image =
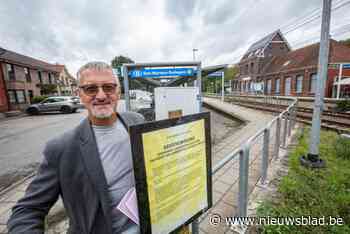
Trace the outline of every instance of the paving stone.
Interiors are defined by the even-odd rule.
[[[224,195],[225,194],[217,191],[213,191],[213,205],[215,205],[219,200],[223,198]]]
[[[12,193],[3,200],[6,202],[14,202],[16,203],[19,199],[23,197],[25,193],[24,191],[18,190],[17,189],[12,192],[14,193]]]
[[[211,209],[209,214],[200,224],[200,228],[207,232],[211,234],[212,232],[213,234],[220,233],[225,233],[225,232],[228,228],[228,227],[225,222],[225,217],[231,217],[234,212],[235,208],[232,207],[228,205],[223,202],[219,202],[216,206]],[[212,218],[214,214],[216,215],[220,215],[221,217],[221,221],[219,224],[215,226],[210,223],[210,219]]]
[[[231,189],[226,192],[222,199],[222,201],[231,206],[237,206],[238,204],[238,199],[239,185],[237,182]]]
[[[6,210],[6,211],[0,214],[0,225],[6,225],[9,218],[11,214],[11,210]]]
[[[230,187],[230,186],[224,183],[219,180],[218,180],[214,182],[213,186],[213,190],[216,191],[217,191],[224,194]]]
[[[15,202],[0,202],[0,214],[4,213],[9,210],[13,209],[12,208],[15,204]]]
[[[0,234],[6,234],[7,232],[7,226],[6,225],[0,224]]]
[[[226,173],[225,173],[219,177],[219,181],[229,185],[234,185],[232,184],[236,183],[239,177],[239,172],[236,168],[235,170],[231,169],[231,170],[226,171]]]

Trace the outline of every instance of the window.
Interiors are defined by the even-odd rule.
[[[9,100],[11,104],[19,104],[26,103],[25,92],[24,90],[9,90],[8,92]]]
[[[254,71],[254,63],[251,63],[250,66],[250,73],[253,73]]]
[[[271,86],[272,82],[271,79],[269,80],[267,80],[267,94],[271,94]]]
[[[30,72],[29,68],[26,68],[25,66],[24,71],[26,79],[27,82],[31,82],[31,79]]]
[[[291,77],[287,77],[286,79],[285,77],[285,95],[288,96],[290,95],[291,91]]]
[[[40,83],[44,83],[42,81],[42,75],[41,71],[38,71],[38,78]]]
[[[52,78],[51,73],[48,73],[49,83],[50,84],[52,84]]]
[[[16,98],[15,91],[11,90],[9,90],[8,93],[9,101],[11,104],[15,104],[16,102]]]
[[[249,67],[247,63],[245,66],[245,74],[248,74],[248,69]]]
[[[26,103],[25,95],[24,90],[16,90],[17,103]]]
[[[318,74],[315,73],[311,74],[310,81],[310,93],[315,93],[316,89],[317,75]]]
[[[8,75],[8,79],[11,80],[15,80],[14,66],[11,64],[6,64],[7,71]]]
[[[303,83],[303,77],[302,75],[298,75],[296,78],[296,93],[302,93]]]
[[[275,93],[278,94],[280,93],[280,79],[276,79],[275,82]]]

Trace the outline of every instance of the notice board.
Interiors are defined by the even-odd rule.
[[[132,149],[135,178],[135,182],[138,204],[141,233],[169,233],[177,230],[183,226],[188,224],[212,206],[211,161],[210,118],[209,111],[197,114],[189,115],[177,118],[163,120],[136,125],[130,127],[130,134]]]

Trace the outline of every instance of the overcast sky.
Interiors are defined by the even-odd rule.
[[[78,0],[1,0],[0,5],[0,47],[37,58],[48,62],[65,64],[73,76],[79,67],[90,60],[101,60],[109,63],[114,56],[121,55],[128,56],[136,62],[189,61],[193,59],[192,49],[197,48],[196,60],[201,60],[204,66],[236,63],[251,44],[272,32],[282,27],[282,32],[288,32],[286,26],[313,13],[318,14],[315,10],[322,7],[322,0],[248,0],[244,1],[234,0],[102,0],[95,1]],[[341,6],[332,12],[331,34],[334,39],[350,38],[350,14],[350,0],[333,0],[333,6]],[[285,35],[293,49],[319,40],[321,17]]]

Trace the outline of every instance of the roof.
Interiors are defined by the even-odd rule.
[[[0,61],[1,61],[22,66],[24,66],[47,71],[53,72],[57,72],[55,68],[54,69],[53,64],[48,63],[31,57],[14,52],[0,47]]]
[[[251,45],[247,51],[242,58],[243,59],[245,59],[251,52],[255,52],[259,49],[264,49],[273,39],[278,33],[281,37],[286,43],[289,49],[290,49],[290,47],[288,43],[284,37],[280,30],[277,30],[272,33],[268,35]]]
[[[262,74],[276,73],[281,72],[287,71],[293,69],[302,69],[306,67],[317,67],[318,62],[319,46],[319,42],[311,45],[289,52],[283,56],[273,57],[270,63],[266,66],[262,72]],[[332,39],[330,40],[329,63],[342,63],[346,62],[346,63],[350,62],[350,48]]]

